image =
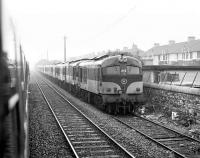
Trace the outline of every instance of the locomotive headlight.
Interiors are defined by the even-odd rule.
[[[139,92],[140,90],[140,88],[136,88],[136,91]]]
[[[127,58],[122,56],[120,57],[119,58],[119,62],[126,63],[127,62]]]
[[[127,62],[127,58],[125,58],[124,57],[123,62]]]
[[[122,90],[118,90],[118,93],[121,94],[122,94]]]
[[[123,58],[121,56],[119,59],[119,62],[123,62]]]

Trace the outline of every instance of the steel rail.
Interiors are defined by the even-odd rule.
[[[143,132],[136,128],[128,124],[120,119],[116,117],[113,117],[114,119],[126,126],[130,128],[131,129],[135,130],[136,131],[142,135],[146,137],[156,143],[168,150],[171,151],[178,156],[182,158],[188,158],[188,157],[182,154],[167,146],[161,143],[155,139],[149,136]],[[179,132],[178,134],[180,134]]]
[[[65,132],[57,117],[56,116],[56,115],[51,107],[51,105],[47,99],[42,89],[37,81],[36,82],[36,83],[40,91],[41,92],[44,99],[51,111],[53,115],[56,120],[57,123],[62,131],[62,132],[70,146],[76,158],[80,158],[79,157],[72,144]]]
[[[168,130],[173,131],[173,132],[188,138],[189,139],[197,142],[200,143],[200,140],[198,140],[187,135],[183,133],[181,133],[174,129],[172,129],[166,126],[156,122],[152,120],[150,120],[146,118],[139,116],[136,117],[140,117],[140,118],[152,123],[164,128]]]
[[[75,109],[85,118],[94,126],[100,131],[110,140],[123,151],[129,156],[129,157],[134,158],[136,157],[133,155],[121,145],[110,136],[102,129],[97,125],[88,117],[80,110],[75,106],[67,99],[66,98],[59,89],[55,88],[55,86],[52,86],[52,84],[49,80],[47,84],[46,78],[45,80],[43,79],[44,82],[52,89],[62,98],[67,102]]]

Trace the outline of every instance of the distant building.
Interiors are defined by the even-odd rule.
[[[139,56],[143,55],[144,53],[144,51],[143,51],[137,47],[138,46],[133,43],[132,47],[130,48],[126,47],[122,47],[124,48],[120,51],[127,52],[128,52],[134,55]]]
[[[144,60],[145,65],[163,65],[167,64],[172,65],[200,65],[200,39],[196,40],[194,36],[190,36],[186,42],[175,43],[175,41],[174,40],[170,40],[168,45],[163,45],[161,46],[157,43],[154,44],[154,47],[153,47],[147,51],[142,56],[143,62]]]

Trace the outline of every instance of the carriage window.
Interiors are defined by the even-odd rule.
[[[120,75],[120,66],[114,66],[112,67],[107,67],[103,69],[103,74],[110,75]]]
[[[87,83],[87,69],[85,67],[83,70],[83,82],[86,83]]]
[[[128,66],[127,67],[127,74],[139,74],[140,72],[138,67]]]

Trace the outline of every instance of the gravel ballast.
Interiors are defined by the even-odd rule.
[[[63,90],[61,90],[64,95],[74,104],[76,104],[79,109],[80,109],[99,126],[105,131],[109,133],[117,142],[121,144],[132,153],[134,153],[135,157],[140,158],[147,158],[147,157],[151,158],[172,157],[171,153],[163,148],[148,140],[143,136],[139,134],[135,131],[129,129],[121,124],[115,120],[109,115],[103,112],[95,107],[80,100]],[[59,87],[55,85],[57,88]]]
[[[31,76],[31,80],[29,86],[29,92],[30,90],[29,97],[29,146],[30,158],[46,158],[61,157],[72,158],[72,154],[67,142],[66,141],[53,116],[49,109],[48,105],[45,102],[37,86],[33,77],[34,76]]]

